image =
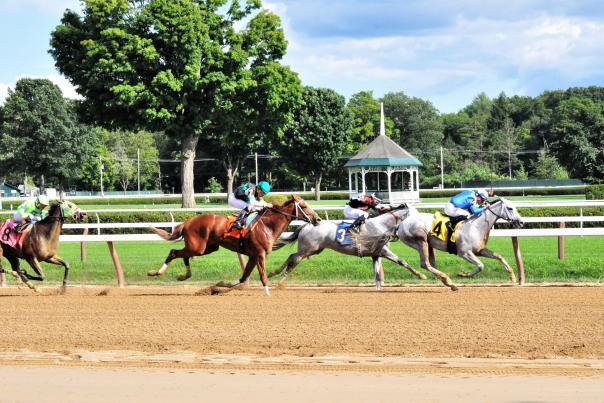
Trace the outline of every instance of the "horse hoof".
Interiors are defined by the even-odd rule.
[[[459,278],[460,277],[467,278],[472,277],[469,274],[463,271],[462,271],[458,273]]]
[[[147,275],[152,277],[154,276],[158,276],[159,274],[158,270],[149,270],[147,273]]]
[[[457,286],[453,285],[450,286],[451,291],[459,291],[459,288]]]
[[[177,280],[180,281],[185,281],[190,278],[190,276],[184,275],[179,275],[178,277],[177,275]]]
[[[59,291],[59,295],[65,295],[66,293],[66,289],[67,289],[66,285],[62,285],[61,287],[60,285]]]
[[[427,276],[422,273],[419,273],[417,277],[422,280],[426,280],[427,278]]]
[[[224,281],[220,281],[213,286],[215,287],[230,287],[230,285]]]

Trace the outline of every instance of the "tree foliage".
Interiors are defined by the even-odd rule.
[[[208,139],[211,127],[228,111],[246,111],[241,120],[252,116],[270,119],[272,111],[280,109],[279,86],[288,86],[291,75],[276,65],[285,53],[286,43],[278,17],[267,11],[256,12],[261,8],[260,0],[158,0],[138,1],[116,0],[83,0],[83,16],[70,10],[66,11],[60,24],[52,34],[51,51],[57,66],[77,87],[83,98],[80,111],[89,120],[109,127],[142,128],[153,131],[161,130],[181,141],[183,206],[194,207],[193,188],[193,163],[199,138]],[[247,97],[245,106],[238,105],[242,93],[252,93],[258,90],[255,104]],[[237,31],[237,25],[247,22],[243,29]]]
[[[288,164],[300,174],[314,179],[316,200],[320,200],[320,189],[322,177],[329,169],[343,163],[339,158],[343,154],[350,139],[352,124],[352,117],[345,105],[345,98],[330,89],[321,88],[305,87],[303,93],[303,99],[295,114],[296,118],[289,126],[282,139],[280,145],[282,154],[288,156]]]
[[[0,155],[0,169],[8,174],[9,178],[20,182],[27,175],[32,175],[39,186],[43,187],[47,184],[64,188],[68,187],[70,180],[81,172],[81,166],[90,158],[94,150],[91,129],[79,123],[73,102],[64,98],[59,88],[49,80],[24,78],[17,82],[14,91],[10,91],[3,108],[4,119],[0,128],[0,147],[3,151]]]

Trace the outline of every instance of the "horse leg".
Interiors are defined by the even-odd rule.
[[[429,249],[430,247],[427,241],[422,241],[420,245],[417,248],[420,254],[420,260],[422,268],[427,269],[436,276],[447,286],[453,291],[457,291],[458,287],[452,282],[448,275],[438,270],[430,264],[429,257]]]
[[[271,277],[282,272],[285,268],[285,272],[277,284],[282,287],[288,276],[293,270],[303,259],[320,253],[324,249],[319,249],[309,253],[307,252],[303,253],[299,251],[295,254],[291,254],[283,265],[276,271],[268,275]]]
[[[479,255],[484,257],[498,260],[503,266],[508,273],[509,276],[512,283],[515,284],[516,282],[516,278],[515,274],[513,270],[504,258],[500,255],[486,248],[477,253],[479,254]]]
[[[38,275],[39,276],[33,276],[24,271],[24,275],[29,279],[31,280],[42,281],[46,278],[41,267],[40,263],[37,259],[36,257],[28,257],[30,258],[25,258],[28,263],[34,270]]]
[[[270,296],[269,292],[268,281],[266,274],[265,268],[266,254],[262,253],[258,255],[257,262],[258,271],[260,276],[261,281],[263,285],[264,295],[266,296]]]
[[[382,280],[380,268],[381,268],[381,259],[378,257],[372,256],[373,267],[374,273],[375,282],[376,290],[381,290]]]
[[[460,256],[476,266],[475,269],[468,273],[464,271],[459,271],[458,276],[466,278],[474,277],[478,273],[484,269],[484,265],[476,256],[471,250],[468,250],[459,255]]]
[[[437,267],[436,264],[435,259],[435,251],[433,247],[429,246],[429,261],[431,266],[435,268]]]
[[[427,278],[424,274],[419,272],[404,260],[400,258],[395,254],[386,246],[380,251],[380,256],[389,260],[402,266],[408,270],[414,275],[418,278],[423,280]]]
[[[18,258],[14,256],[6,256],[10,263],[12,269],[11,273],[17,280],[25,284],[36,293],[40,293],[38,289],[33,283],[31,283],[26,275],[25,271],[20,269],[20,264]]]
[[[64,268],[64,274],[62,286],[61,288],[61,292],[64,293],[67,282],[68,274],[70,268],[68,263],[58,256],[55,255],[48,259],[47,258],[47,262],[57,265],[62,265]]]
[[[256,265],[258,257],[254,256],[249,256],[249,259],[247,263],[240,279],[232,282],[227,286],[229,287],[233,287],[246,282],[250,275]]]
[[[148,271],[147,276],[159,276],[163,275],[168,268],[169,265],[174,259],[179,258],[191,257],[200,254],[193,253],[185,248],[180,250],[172,249],[168,255],[164,263],[159,270],[152,270]],[[190,266],[189,269],[190,271]]]

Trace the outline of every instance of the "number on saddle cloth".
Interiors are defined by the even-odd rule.
[[[14,248],[19,248],[20,246],[18,245],[20,238],[20,233],[14,232],[15,224],[12,219],[8,219],[4,224],[0,230],[0,241]]]
[[[345,246],[352,245],[353,243],[350,237],[350,232],[349,228],[353,224],[345,222],[341,222],[338,226],[336,230],[336,235],[335,239],[340,245]]]
[[[439,212],[434,213],[434,219],[431,227],[430,234],[431,235],[443,241],[448,241],[449,231],[446,225],[452,218]],[[455,242],[455,231],[451,238],[451,242]],[[458,221],[456,228],[459,223]]]

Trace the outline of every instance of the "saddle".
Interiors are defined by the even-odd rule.
[[[229,216],[224,234],[223,233],[223,238],[230,237],[240,239],[246,237],[249,232],[253,229],[252,222],[258,217],[258,213],[255,211],[251,211],[253,212],[248,213],[243,222],[244,225],[242,229],[237,228],[233,225],[237,219],[237,215],[233,215]]]
[[[457,229],[459,225],[463,220],[458,220],[442,213],[436,212],[434,215],[434,219],[429,234],[443,241],[448,243],[447,248],[449,253],[453,254],[457,254],[456,241],[456,235]],[[453,234],[450,234],[449,225],[447,225],[451,220],[454,226]]]
[[[0,230],[0,242],[1,242],[17,250],[21,250],[23,234],[31,230],[32,225],[28,225],[19,232],[15,232],[15,222],[11,219],[7,219]]]

